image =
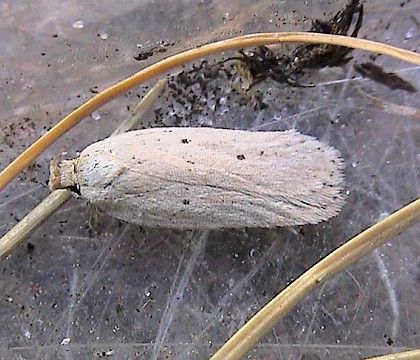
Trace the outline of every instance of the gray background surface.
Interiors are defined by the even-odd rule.
[[[304,80],[318,85],[312,89],[294,89],[268,80],[257,88],[270,106],[262,111],[254,111],[238,94],[225,94],[231,85],[223,81],[214,92],[203,94],[203,111],[189,116],[166,94],[155,106],[161,110],[150,115],[150,123],[173,124],[175,113],[182,119],[178,125],[204,125],[261,130],[297,129],[339,148],[346,162],[346,189],[349,199],[340,215],[327,223],[291,229],[194,232],[142,228],[105,219],[100,236],[90,231],[88,224],[88,208],[85,202],[72,199],[5,260],[0,263],[0,358],[14,359],[89,359],[99,357],[123,359],[206,359],[257,310],[314,263],[348,239],[419,196],[420,120],[392,113],[373,104],[358,92],[357,86],[388,101],[420,108],[419,95],[393,90],[359,77],[351,63],[341,68],[330,68],[310,73]],[[340,1],[131,1],[12,1],[0,3],[1,65],[0,163],[2,168],[56,122],[92,96],[91,88],[103,89],[165,56],[214,40],[257,31],[309,30],[313,18],[327,18],[344,4]],[[309,295],[250,353],[249,359],[356,359],[420,346],[420,289],[418,225],[366,257]],[[23,174],[0,193],[0,233],[4,233],[47,195],[48,161],[64,149],[70,156],[87,145],[110,134],[146,90],[138,88],[101,108],[98,113],[76,126],[37,160],[33,169]],[[420,1],[366,1],[366,13],[360,36],[419,51]],[[379,55],[374,62],[420,86],[420,68]],[[167,50],[138,63],[132,56],[163,42]],[[369,61],[370,53],[353,52],[354,61]],[[224,95],[223,106],[213,106]]]

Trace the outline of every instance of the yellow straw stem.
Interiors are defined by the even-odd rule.
[[[36,228],[46,220],[64,203],[71,198],[70,192],[66,190],[56,190],[50,194],[17,224],[0,239],[0,260],[7,256],[10,252],[26,239]]]
[[[373,357],[369,358],[365,358],[365,360],[419,360],[420,358],[420,350],[410,350],[412,351],[398,352],[400,353],[389,354],[381,356]]]
[[[6,234],[0,238],[0,260],[5,257],[15,248],[20,244],[39,226],[45,221],[63,204],[71,198],[71,193],[67,190],[55,190],[49,194],[46,198],[32,210],[10,230]],[[130,114],[110,136],[114,136],[136,128],[144,117],[150,110],[154,102],[163,92],[167,84],[167,80],[159,80],[142,99],[138,104],[131,115]]]
[[[420,221],[420,199],[418,199],[356,236],[335,250],[307,271],[282,291],[259,311],[212,356],[209,360],[235,360],[240,359],[257,344],[259,340],[271,330],[278,321],[302,300],[308,293],[331,277],[335,275],[367,254]]]
[[[278,33],[269,33],[251,34],[220,41],[189,50],[167,58],[142,70],[137,73],[106,89],[82,105],[62,120],[49,131],[29,147],[0,173],[0,191],[15,177],[53,143],[80,121],[106,103],[132,88],[146,82],[154,77],[186,63],[218,52],[243,48],[287,42],[319,43],[344,46],[391,56],[420,66],[420,55],[413,52],[377,42],[351,37],[316,33],[294,32],[280,32]]]

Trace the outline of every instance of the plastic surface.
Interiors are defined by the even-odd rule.
[[[380,99],[420,109],[419,95],[391,89],[360,77],[353,68],[353,63],[372,60],[372,54],[355,51],[351,62],[345,66],[309,72],[301,81],[317,84],[315,88],[294,88],[268,80],[254,88],[268,105],[264,110],[254,110],[244,97],[233,91],[228,80],[213,83],[200,97],[199,109],[191,114],[169,89],[157,103],[146,125],[202,125],[260,130],[282,130],[292,128],[316,137],[340,149],[346,163],[347,202],[341,214],[327,223],[288,229],[264,230],[176,231],[142,228],[102,217],[101,235],[90,230],[87,204],[73,198],[6,259],[1,262],[0,296],[0,357],[11,359],[86,359],[97,358],[136,359],[206,359],[259,308],[315,262],[355,234],[419,196],[420,117],[397,114],[391,105],[378,106],[359,92],[358,87]],[[342,1],[218,1],[125,1],[121,4],[108,0],[99,2],[3,1],[0,6],[2,46],[1,83],[0,162],[2,168],[53,124],[99,90],[168,55],[216,39],[257,31],[308,30],[312,24],[306,19],[325,18],[342,7]],[[313,359],[334,358],[353,359],[420,346],[419,227],[415,227],[323,285],[286,316],[248,357],[252,359]],[[47,195],[48,161],[59,152],[67,151],[70,157],[90,143],[110,135],[146,90],[140,87],[104,107],[73,129],[38,159],[35,165],[0,193],[0,231],[4,233]],[[373,1],[367,2],[360,36],[419,51],[420,5],[417,1]],[[395,71],[420,88],[420,68],[381,56],[373,60],[388,71]]]

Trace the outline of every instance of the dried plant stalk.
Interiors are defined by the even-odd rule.
[[[31,232],[39,226],[46,220],[64,203],[71,198],[71,193],[66,190],[56,190],[51,193],[39,204],[0,239],[0,259],[4,258],[9,253],[29,236]],[[153,103],[159,95],[163,92],[166,85],[166,80],[159,80],[138,104],[132,114],[126,118],[111,136],[113,136],[137,127],[142,118],[150,109]]]
[[[106,89],[82,105],[66,117],[28,148],[0,173],[0,191],[27,166],[35,160],[40,154],[65,133],[84,118],[106,103],[132,88],[141,84],[176,67],[211,54],[218,52],[262,45],[278,44],[285,42],[303,42],[317,44],[326,44],[343,46],[388,55],[420,66],[420,55],[413,52],[381,43],[358,38],[336,35],[317,33],[293,32],[279,32],[277,33],[268,33],[252,34],[229,39],[201,46],[167,58],[142,70],[130,77]]]
[[[331,277],[337,274],[364,256],[415,224],[420,223],[420,199],[418,199],[356,236],[335,250],[307,271],[281,292],[259,311],[212,356],[210,360],[241,359],[248,351],[252,349],[261,338],[269,332],[280,319],[297,305],[308,293]]]
[[[9,231],[0,239],[0,260],[6,256],[23,241],[40,225],[47,219],[64,203],[71,198],[70,192],[63,190],[58,190],[51,193],[27,215],[22,219]]]
[[[261,45],[277,44],[284,42],[302,42],[345,46],[391,56],[420,66],[420,55],[412,52],[380,43],[357,38],[324,34],[295,32],[293,33],[271,33],[253,34],[210,44],[175,55],[159,62],[108,88],[71,113],[25,151],[0,173],[0,191],[4,187],[49,146],[76,124],[92,112],[129,89],[171,69],[185,63],[217,52]],[[338,249],[306,273],[276,297],[253,318],[237,333],[211,359],[238,359],[253,347],[260,338],[287,312],[291,309],[312,289],[328,277],[337,273],[356,260],[375,248],[419,221],[420,205],[418,199],[376,225],[368,229]],[[336,259],[337,264],[329,264],[325,261],[336,258],[338,253],[344,257]],[[359,242],[361,238],[365,242],[365,246]]]
[[[410,350],[412,351],[408,351],[390,354],[374,357],[364,359],[366,360],[416,360],[420,359],[420,350]]]

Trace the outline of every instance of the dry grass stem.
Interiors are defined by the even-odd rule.
[[[64,203],[71,198],[71,193],[67,190],[56,190],[52,192],[39,204],[0,239],[0,259],[4,258],[8,254],[21,243],[39,226],[45,221]],[[163,93],[167,82],[166,80],[159,80],[138,104],[131,115],[126,118],[111,136],[136,128],[144,116],[150,110],[152,105],[159,95]]]

